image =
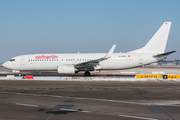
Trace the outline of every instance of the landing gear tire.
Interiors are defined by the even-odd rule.
[[[19,76],[21,76],[22,75],[20,71]]]
[[[84,74],[84,76],[90,76],[90,72],[88,71],[87,70]]]

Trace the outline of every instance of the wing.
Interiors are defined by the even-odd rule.
[[[93,60],[80,63],[74,65],[75,68],[81,70],[86,70],[84,71],[89,70],[94,70],[94,67],[98,67],[99,63],[100,62],[109,59],[107,58],[111,58],[112,55],[116,46],[117,45],[113,45],[111,49],[109,51],[104,57],[97,59]]]

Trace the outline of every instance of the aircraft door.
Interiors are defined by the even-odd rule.
[[[25,57],[21,57],[20,60],[20,65],[25,65]]]
[[[143,56],[141,54],[139,57],[139,64],[143,64]]]

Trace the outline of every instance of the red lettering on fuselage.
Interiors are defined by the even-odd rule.
[[[35,56],[35,59],[58,59],[58,56],[53,55],[49,56],[39,55],[40,56]]]

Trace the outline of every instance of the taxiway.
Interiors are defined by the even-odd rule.
[[[0,113],[1,114],[0,119],[12,119],[25,120],[23,119],[51,120],[60,119],[67,120],[71,119],[78,120],[84,119],[89,120],[95,119],[108,120],[114,120],[118,119],[133,120],[176,120],[180,119],[180,113],[179,115],[180,107],[180,82],[136,82],[102,81],[33,81],[27,80],[29,81],[0,80]]]

